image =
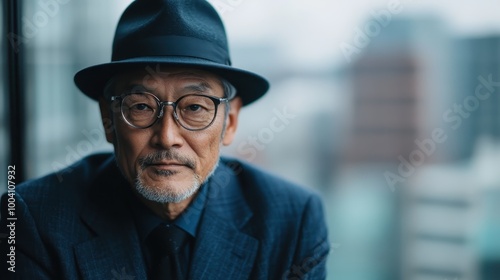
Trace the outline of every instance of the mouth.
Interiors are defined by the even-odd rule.
[[[160,169],[181,168],[184,167],[189,167],[185,164],[179,163],[180,162],[166,161],[162,161],[160,162],[155,162],[148,165],[148,167],[152,167]]]

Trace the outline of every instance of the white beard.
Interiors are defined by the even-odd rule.
[[[142,170],[140,170],[136,178],[134,186],[136,190],[141,196],[150,201],[161,203],[178,203],[190,197],[197,192],[203,183],[199,175],[195,174],[193,176],[193,180],[192,184],[188,187],[177,191],[169,187],[159,188],[154,187],[150,186],[144,184],[142,180]],[[207,177],[205,181],[207,181],[213,174],[218,166],[219,162],[218,160],[217,162]],[[167,173],[163,176],[170,176]]]

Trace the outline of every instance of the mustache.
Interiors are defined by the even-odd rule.
[[[165,150],[163,151],[157,151],[146,155],[138,159],[138,163],[142,170],[146,169],[148,166],[153,165],[165,160],[177,162],[186,166],[194,170],[196,166],[195,161],[188,157],[182,155],[172,150]]]

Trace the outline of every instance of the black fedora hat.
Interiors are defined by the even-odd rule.
[[[241,97],[244,105],[251,103],[262,96],[269,89],[269,84],[266,79],[256,74],[240,69],[231,66],[226,34],[222,21],[213,7],[205,0],[136,0],[130,4],[121,17],[118,24],[114,38],[111,62],[88,67],[78,72],[74,77],[75,83],[80,90],[95,101],[102,95],[106,83],[115,75],[123,71],[146,67],[151,65],[189,67],[205,70],[220,76],[230,82],[237,89],[237,95]]]

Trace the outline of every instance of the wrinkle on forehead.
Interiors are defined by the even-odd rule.
[[[140,69],[127,72],[115,76],[116,79],[123,79],[135,81],[141,81],[161,78],[166,78],[170,77],[177,78],[189,78],[210,79],[221,80],[218,76],[210,72],[198,69],[188,68],[168,68],[164,71],[160,71],[159,69],[155,70],[151,68],[146,68],[144,69]]]
[[[179,96],[190,94],[196,94],[215,95],[217,94],[215,89],[208,83],[203,81],[198,82],[194,82],[184,85],[183,87],[179,88],[174,92],[174,96],[181,97]],[[163,92],[157,90],[156,88],[149,88],[145,86],[138,84],[131,84],[122,88],[122,94],[129,93],[138,93],[147,92],[156,95]]]
[[[183,68],[172,68],[167,71],[152,71],[148,73],[147,69],[142,69],[128,72],[117,75],[109,82],[113,84],[109,87],[116,95],[117,91],[147,91],[153,93],[163,93],[165,85],[164,80],[168,78],[192,80],[199,80],[188,83],[182,88],[180,93],[199,93],[208,92],[214,95],[217,91],[210,82],[211,81],[215,82],[220,88],[221,92],[223,91],[221,79],[218,76],[209,72],[197,69]]]

